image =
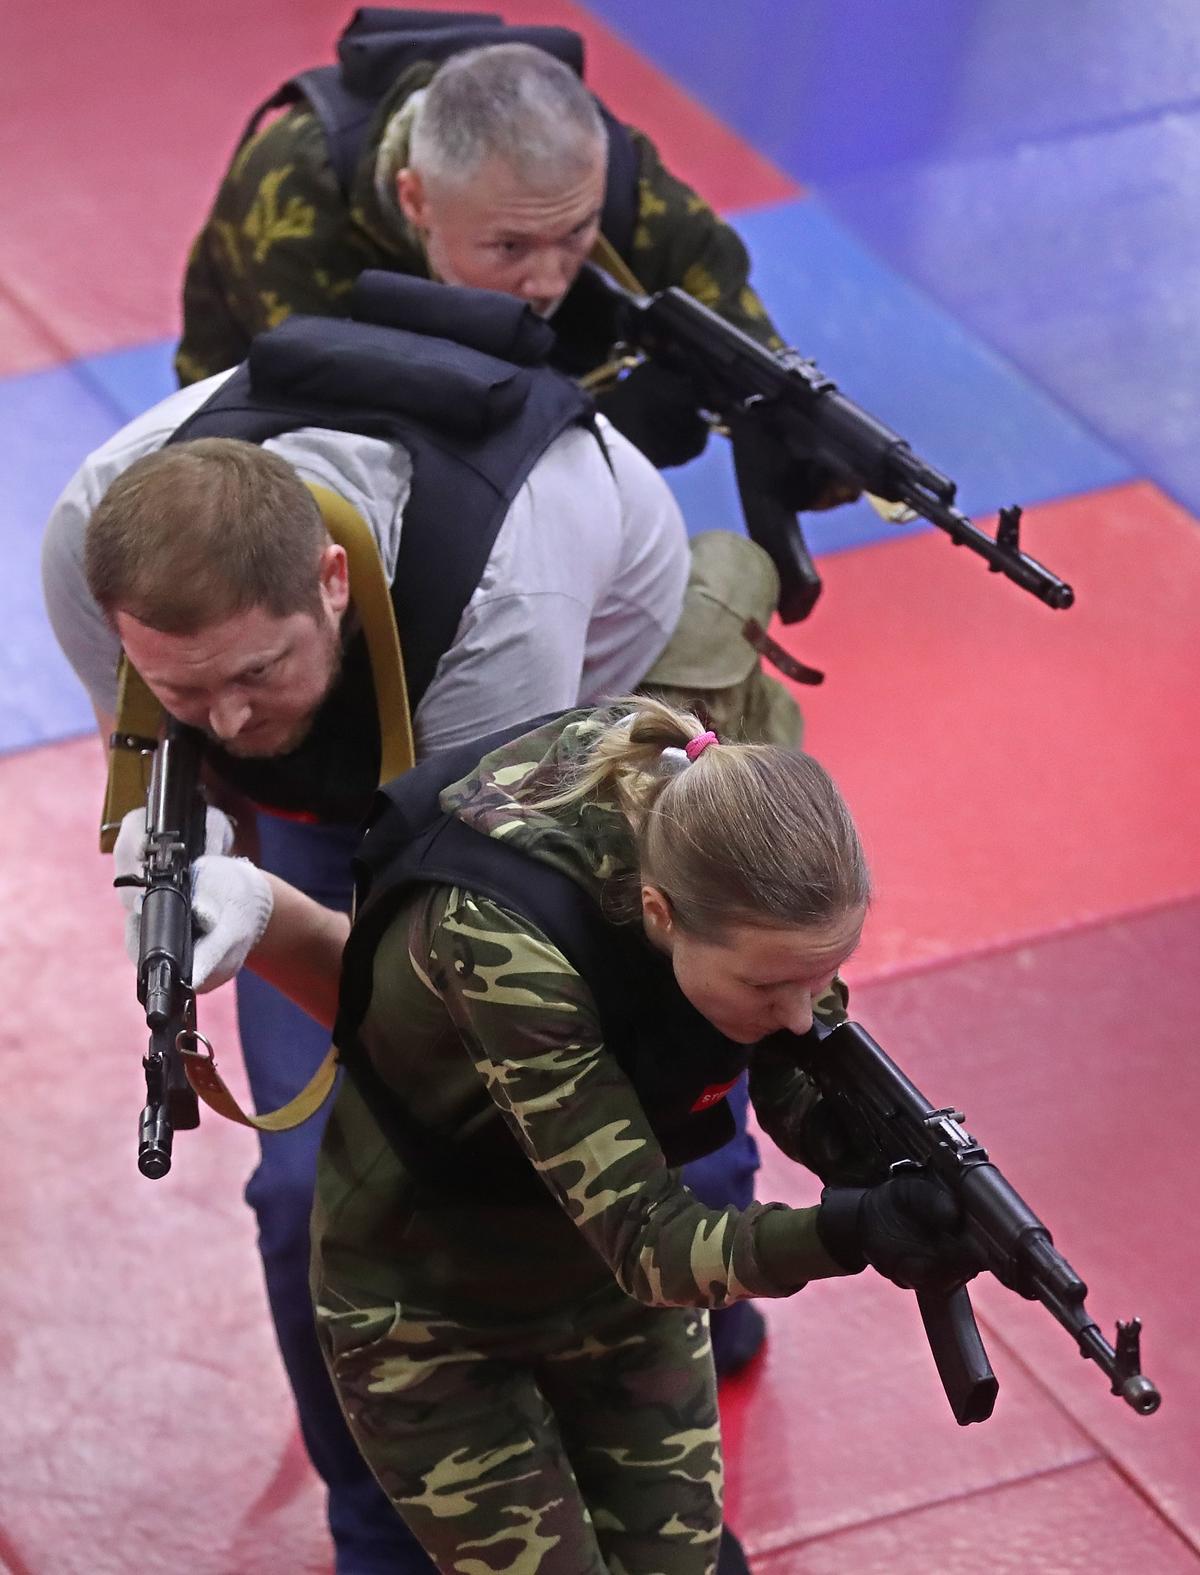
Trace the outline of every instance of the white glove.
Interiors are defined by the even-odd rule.
[[[193,915],[197,932],[193,951],[192,986],[198,993],[214,989],[234,977],[265,932],[273,910],[273,891],[264,873],[248,859],[207,854],[197,859],[193,866]]]
[[[144,806],[130,811],[123,817],[113,849],[114,880],[124,876],[141,876],[146,850],[146,812]],[[209,804],[206,808],[204,854],[228,854],[234,844],[235,833],[232,821],[218,808]],[[145,892],[140,886],[123,886],[117,888],[124,908],[135,920],[140,914]],[[136,961],[136,925],[133,955]]]
[[[193,865],[192,901],[197,937],[194,945],[192,983],[198,993],[215,988],[234,976],[265,931],[273,906],[273,895],[267,878],[248,859],[226,857],[234,841],[234,828],[228,817],[215,806],[206,807],[205,852]],[[145,812],[141,807],[124,816],[114,847],[114,875],[142,874],[146,843]],[[131,961],[136,965],[140,947],[140,915],[145,891],[137,885],[117,888],[126,911],[125,946]]]

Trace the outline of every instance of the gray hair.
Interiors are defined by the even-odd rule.
[[[539,187],[580,176],[602,155],[607,142],[603,122],[590,93],[570,68],[545,51],[523,43],[489,45],[453,56],[441,66],[423,95],[411,129],[409,165],[427,181],[462,185],[490,158],[502,159],[522,180]]]

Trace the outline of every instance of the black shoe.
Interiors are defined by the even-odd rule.
[[[752,1575],[741,1543],[726,1524],[723,1529],[716,1575]]]

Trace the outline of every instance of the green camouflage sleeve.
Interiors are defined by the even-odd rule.
[[[756,1118],[763,1131],[788,1158],[802,1165],[810,1166],[811,1157],[805,1137],[805,1121],[821,1096],[811,1082],[786,1055],[771,1046],[769,1041],[756,1048],[750,1067],[749,1094]]]
[[[183,289],[183,335],[174,361],[180,382],[185,385],[236,365],[245,357],[251,338],[297,312],[344,316],[354,279],[377,259],[367,238],[355,226],[327,156],[323,133],[311,112],[294,107],[255,135],[240,149],[223,180],[211,212],[191,251]]]
[[[665,168],[653,143],[643,133],[628,127],[640,161],[638,216],[629,264],[648,293],[677,285],[761,343],[777,350],[784,342],[775,329],[761,300],[749,283],[750,259],[742,240],[699,195]]]
[[[699,1203],[668,1167],[634,1090],[603,1042],[595,1007],[585,983],[547,938],[491,901],[454,890],[443,904],[419,906],[409,933],[410,960],[430,990],[440,996],[485,1086],[536,1170],[628,1295],[655,1306],[721,1306],[744,1297],[788,1295],[808,1280],[841,1272],[819,1245],[813,1209],[794,1210],[775,1204],[710,1210]]]

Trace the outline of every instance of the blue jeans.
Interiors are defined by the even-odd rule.
[[[329,1101],[310,1120],[289,1132],[260,1134],[261,1159],[246,1188],[246,1199],[255,1213],[270,1310],[308,1454],[328,1490],[328,1520],[335,1548],[337,1575],[434,1575],[434,1567],[372,1476],[348,1430],[317,1343],[309,1286],[310,1222],[317,1156],[330,1106]],[[287,1101],[306,1083],[329,1049],[328,1032],[255,975],[243,970],[237,981],[239,1026],[250,1087],[257,1110],[274,1109]],[[298,825],[264,814],[258,816],[261,865],[329,907],[348,912],[352,893],[350,861],[360,839],[353,828]]]
[[[296,1403],[302,1435],[312,1463],[327,1485],[329,1524],[335,1547],[337,1575],[433,1575],[434,1568],[376,1483],[347,1429],[318,1345],[309,1290],[310,1220],[317,1157],[329,1104],[307,1122],[290,1132],[260,1134],[261,1159],[246,1188],[246,1199],[255,1212],[268,1297],[279,1345]],[[243,971],[237,982],[239,1026],[251,1091],[257,1110],[274,1109],[286,1102],[305,1084],[328,1050],[328,1033],[255,975]],[[326,905],[347,912],[352,892],[350,862],[359,838],[352,828],[301,825],[264,814],[259,816],[260,864]],[[745,1132],[745,1079],[730,1095],[740,1135],[718,1153],[687,1167],[683,1177],[705,1203],[746,1205],[751,1199],[758,1158],[753,1139]],[[732,1333],[745,1317],[742,1303],[713,1316],[714,1349],[720,1349],[724,1320]]]

